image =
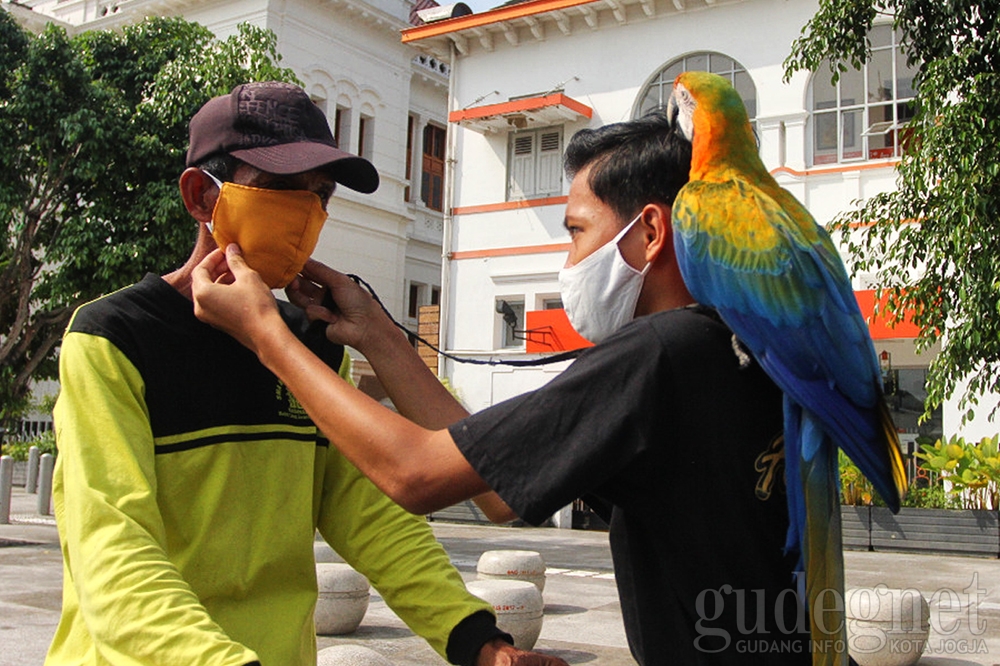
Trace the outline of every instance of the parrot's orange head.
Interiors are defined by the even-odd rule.
[[[743,101],[728,79],[711,73],[699,71],[690,71],[680,74],[675,80],[673,91],[667,103],[667,115],[676,132],[692,143],[696,162],[698,156],[719,151],[730,152],[747,149],[756,154],[756,142]]]

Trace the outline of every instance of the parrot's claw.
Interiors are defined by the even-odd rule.
[[[748,368],[752,360],[751,356],[746,352],[737,336],[733,334],[731,339],[733,351],[739,361],[740,369]]]

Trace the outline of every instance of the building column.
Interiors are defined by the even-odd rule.
[[[807,113],[798,117],[786,118],[783,123],[784,127],[784,165],[795,170],[802,171],[806,170],[807,148],[808,143],[807,130]]]
[[[784,123],[778,119],[758,119],[757,123],[760,145],[759,153],[762,160],[768,169],[773,169],[785,165],[785,150]]]

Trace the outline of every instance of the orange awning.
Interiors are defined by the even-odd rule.
[[[910,312],[901,322],[890,325],[883,314],[875,315],[875,290],[863,290],[854,292],[862,314],[867,324],[872,338],[876,340],[905,338],[909,339],[916,338],[920,332],[920,328],[911,322]],[[880,304],[880,310],[884,308],[887,298],[883,298]]]
[[[593,346],[593,344],[582,337],[572,327],[563,308],[546,310],[530,311],[526,313],[526,352],[531,353],[561,352]]]
[[[560,352],[592,346],[594,345],[578,334],[570,323],[563,308],[548,310],[530,311],[526,313],[526,352],[533,353]],[[909,321],[909,317],[893,326],[888,323],[883,315],[874,315],[875,305],[875,293],[872,289],[854,292],[863,317],[868,325],[872,340],[899,339],[912,339],[917,337],[920,331],[919,327]]]
[[[449,121],[479,131],[505,131],[511,129],[524,129],[534,127],[545,127],[592,117],[593,111],[590,107],[559,92],[554,94],[522,98],[514,100],[453,111],[449,115]]]

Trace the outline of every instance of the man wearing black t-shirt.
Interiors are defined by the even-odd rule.
[[[197,315],[235,335],[287,384],[333,443],[388,495],[414,513],[426,513],[478,495],[494,520],[519,516],[536,525],[578,496],[590,496],[610,507],[610,539],[629,646],[639,664],[804,664],[810,661],[807,622],[797,603],[793,558],[782,553],[788,519],[784,491],[781,394],[755,363],[743,369],[733,347],[732,334],[711,311],[694,303],[680,276],[674,256],[670,212],[674,196],[687,179],[689,146],[676,138],[662,114],[575,134],[567,150],[566,167],[572,179],[564,222],[573,244],[560,279],[563,301],[574,327],[597,343],[547,386],[470,416],[446,392],[368,296],[343,276],[314,262],[289,294],[312,317],[329,321],[328,337],[363,351],[402,414],[421,413],[434,422],[453,424],[446,430],[427,430],[381,407],[341,381],[293,338],[275,313],[273,299],[233,246],[203,261],[194,284]],[[337,314],[315,305],[328,289],[339,307]]]

